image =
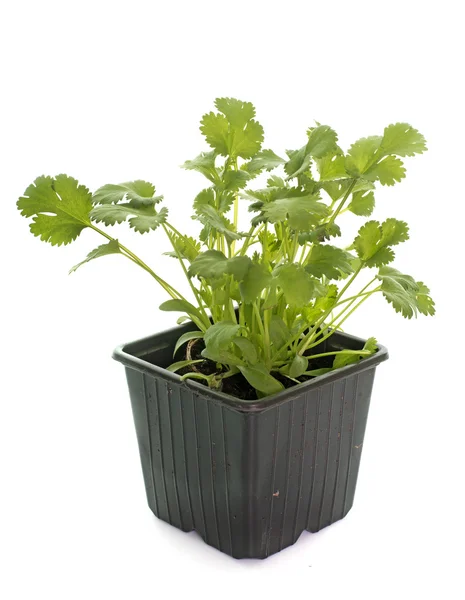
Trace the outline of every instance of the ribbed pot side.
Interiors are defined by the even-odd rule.
[[[222,403],[185,384],[126,366],[126,370],[149,507],[157,517],[185,531],[196,530],[208,544],[236,558],[265,558],[295,543],[304,530],[315,532],[344,517],[352,507],[375,371],[374,366],[314,387],[302,386],[302,392],[273,405],[249,412]]]

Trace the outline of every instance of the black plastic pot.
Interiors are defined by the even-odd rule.
[[[114,358],[125,365],[149,506],[157,517],[185,531],[197,530],[206,543],[236,558],[265,558],[295,543],[304,530],[315,532],[344,517],[352,507],[376,365],[388,358],[387,350],[381,346],[376,354],[360,362],[258,401],[245,401],[209,389],[193,380],[181,382],[179,377],[163,368],[171,364],[174,345],[181,333],[193,328],[187,324],[120,347],[114,351]],[[320,347],[325,351],[362,348],[364,340],[337,332]]]

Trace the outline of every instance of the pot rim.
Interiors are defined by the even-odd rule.
[[[149,375],[158,377],[168,382],[176,383],[192,392],[202,396],[215,403],[219,403],[237,411],[249,413],[257,413],[287,402],[307,392],[314,391],[327,384],[335,382],[375,367],[389,358],[388,351],[385,346],[378,344],[378,350],[375,354],[363,359],[358,363],[343,367],[277,393],[255,401],[241,399],[210,388],[191,379],[181,380],[181,376],[141,358],[135,354],[137,348],[157,350],[172,348],[175,344],[169,343],[163,344],[161,338],[174,333],[178,334],[182,328],[178,326],[137,340],[117,346],[113,352],[112,358],[128,367]],[[366,340],[343,332],[337,332],[335,336],[363,345]]]

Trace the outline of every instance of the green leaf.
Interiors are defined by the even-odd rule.
[[[292,378],[297,378],[304,374],[308,367],[308,358],[305,357],[298,354],[296,354],[291,363],[289,367],[289,371],[288,375]]]
[[[17,206],[24,217],[34,217],[30,227],[31,232],[42,240],[54,245],[68,244],[75,240],[84,228],[90,226],[89,212],[92,210],[91,195],[87,188],[81,185],[75,179],[63,174],[54,178],[46,176],[39,177],[26,190],[23,196],[17,201]]]
[[[251,259],[247,256],[237,256],[228,259],[226,265],[226,273],[232,275],[236,281],[241,282],[246,278],[248,272],[252,265]]]
[[[254,366],[239,366],[240,371],[248,382],[257,390],[267,395],[272,395],[281,392],[284,388],[283,384],[276,379],[269,373],[264,365],[259,363]]]
[[[303,245],[308,242],[314,243],[316,242],[321,243],[328,240],[332,237],[341,237],[341,232],[340,227],[334,223],[326,223],[315,227],[312,231],[306,232],[299,232],[299,244]]]
[[[385,128],[381,144],[381,150],[384,155],[395,155],[403,157],[408,156],[413,156],[416,154],[421,154],[427,150],[424,136],[410,125],[406,123],[396,123]]]
[[[429,288],[422,282],[417,282],[418,289],[416,293],[417,306],[420,313],[431,316],[435,314],[435,304],[431,297],[429,296],[430,292]]]
[[[360,259],[369,267],[386,265],[394,259],[394,254],[390,247],[400,243],[408,239],[408,227],[405,222],[390,218],[381,224],[377,221],[369,221],[360,228],[358,235],[354,241],[354,246]]]
[[[227,259],[223,253],[217,250],[207,250],[197,256],[191,264],[188,271],[190,276],[198,275],[199,276],[208,279],[221,277],[225,272]]]
[[[378,180],[383,185],[391,186],[405,177],[405,169],[401,160],[393,156],[388,156],[376,163],[365,172],[363,176],[370,181],[374,181]]]
[[[246,171],[242,170],[227,170],[223,175],[223,180],[222,184],[225,190],[234,192],[245,187],[251,178],[251,176]],[[232,194],[231,199],[229,203],[229,207],[234,199],[234,196]],[[221,211],[226,213],[226,207]]]
[[[259,299],[262,291],[269,283],[271,279],[271,275],[264,265],[252,263],[239,286],[242,299],[244,303],[249,304]]]
[[[337,140],[338,138],[336,132],[327,125],[319,125],[318,127],[311,128],[307,131],[308,137],[308,142],[306,148],[306,153],[317,159],[322,157],[329,153],[337,151]]]
[[[274,352],[278,351],[281,348],[290,340],[292,336],[290,331],[283,319],[277,315],[272,315],[269,328],[270,338],[273,348]],[[284,355],[286,352],[284,349]]]
[[[131,200],[129,203],[117,204],[107,204],[94,207],[90,214],[91,219],[96,222],[102,222],[106,225],[110,226],[124,222],[127,218],[131,228],[142,234],[156,229],[161,225],[165,223],[168,215],[168,210],[165,206],[158,211],[155,210],[154,206],[147,205],[136,207],[137,202]]]
[[[217,211],[219,210],[207,204],[198,204],[195,206],[196,210],[196,218],[204,225],[211,229],[215,232],[222,233],[226,238],[229,244],[233,240],[240,239],[244,235],[234,231],[234,227],[232,223]]]
[[[360,216],[370,216],[374,210],[375,204],[375,200],[373,191],[364,190],[353,193],[351,201],[347,208],[354,214]]]
[[[309,325],[313,325],[319,318],[336,304],[338,293],[338,288],[335,284],[331,284],[326,287],[325,295],[318,298],[313,302],[313,306],[307,306],[303,308],[302,313],[303,318],[307,321]]]
[[[178,258],[178,254],[183,259],[185,259],[191,262],[197,257],[199,253],[201,248],[201,244],[196,240],[192,237],[188,236],[172,234],[172,241],[176,248],[176,251],[172,251],[164,253],[166,255],[171,257]]]
[[[344,250],[330,245],[315,244],[312,249],[310,256],[306,265],[305,270],[316,278],[320,278],[324,276],[330,279],[339,279],[346,275],[351,274],[353,270],[351,262],[354,257]]]
[[[165,369],[171,372],[175,372],[187,366],[203,362],[203,359],[197,359],[195,360],[186,360],[178,361],[170,365]]]
[[[248,339],[244,337],[234,337],[233,342],[240,350],[243,358],[248,364],[252,365],[256,364],[258,360],[258,356],[256,348],[252,342]]]
[[[314,195],[299,196],[280,198],[261,207],[262,215],[272,223],[276,223],[288,220],[289,226],[296,231],[308,231],[318,224],[321,219],[327,216],[329,212],[328,208],[324,203],[320,202],[318,197]]]
[[[346,169],[349,174],[356,177],[362,174],[372,165],[376,158],[382,139],[380,136],[373,136],[360,139],[351,146],[346,157]]]
[[[155,186],[147,181],[139,180],[118,184],[108,184],[101,187],[93,194],[92,198],[93,204],[115,204],[120,202],[125,198],[133,202],[130,204],[135,207],[144,206],[153,206],[162,200],[164,196],[155,196]]]
[[[277,155],[270,149],[266,149],[259,152],[247,163],[243,165],[242,169],[245,169],[248,173],[253,174],[257,174],[263,170],[270,171],[278,166],[283,165],[286,161],[282,158]]]
[[[230,321],[221,321],[208,328],[204,336],[205,348],[202,352],[202,356],[219,363],[226,364],[238,364],[241,362],[233,352],[231,346],[233,341],[238,335],[241,329],[241,326]]]
[[[70,269],[69,273],[76,271],[79,267],[97,258],[107,255],[121,253],[119,242],[116,240],[112,240],[107,243],[99,246],[90,252],[84,260],[74,266]]]
[[[301,307],[306,305],[311,299],[324,294],[324,288],[320,282],[309,275],[303,267],[298,264],[293,263],[289,264],[284,264],[279,266],[274,270],[273,275],[278,286],[281,288],[288,303],[294,306]]]
[[[184,344],[189,341],[193,339],[198,339],[203,338],[204,334],[203,332],[199,331],[188,331],[181,335],[178,339],[175,345],[173,356],[174,356],[179,348]]]
[[[205,135],[207,142],[219,155],[236,157],[251,158],[260,150],[263,139],[263,129],[259,123],[254,120],[255,110],[252,104],[231,98],[219,98],[214,102],[220,114],[211,112],[203,116],[201,123],[201,132]]]
[[[184,300],[180,299],[171,299],[162,303],[159,307],[160,310],[165,311],[184,312],[188,314],[189,316],[197,318],[198,320],[202,320],[202,317],[198,309],[188,302]]]
[[[288,179],[295,177],[304,172],[308,170],[311,162],[311,155],[307,153],[306,146],[304,146],[298,150],[291,151],[287,151],[289,158],[285,165],[284,170],[288,175]]]
[[[382,281],[381,289],[386,300],[394,307],[395,311],[400,313],[406,318],[412,318],[419,311],[426,315],[430,315],[434,314],[434,303],[429,295],[429,289],[422,282],[418,283],[410,276],[404,274],[393,268],[385,266],[379,269],[378,278]]]
[[[207,153],[202,152],[202,153],[192,160],[186,161],[182,166],[184,169],[197,171],[204,175],[208,179],[212,182],[218,184],[220,180],[215,164],[216,157],[217,155],[215,151],[212,151]]]
[[[347,177],[347,173],[345,167],[345,158],[342,152],[338,151],[335,153],[329,153],[315,161],[320,176],[319,181],[328,181]]]
[[[336,355],[333,362],[333,369],[336,369],[353,364],[357,364],[363,358],[375,353],[377,349],[377,342],[374,337],[370,337],[365,343],[362,349],[363,354],[357,354],[352,351],[342,352]]]
[[[286,184],[285,185],[285,181],[282,178],[275,175],[271,175],[267,180],[267,185],[270,187],[284,188]]]
[[[307,376],[311,376],[315,377],[323,375],[333,370],[332,368],[321,368],[319,369],[315,369],[308,371],[307,371],[303,374]]]

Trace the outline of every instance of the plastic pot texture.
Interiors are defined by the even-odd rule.
[[[236,558],[265,558],[295,543],[304,530],[315,532],[343,518],[352,508],[376,366],[389,357],[386,348],[379,346],[378,352],[357,364],[345,367],[261,400],[245,401],[210,389],[192,380],[181,382],[179,376],[164,369],[173,361],[173,348],[178,337],[193,326],[185,325],[118,347],[112,356],[125,366],[149,507],[157,517],[184,531],[196,530],[206,543]],[[363,348],[364,340],[342,333],[336,333],[320,345],[322,351]]]

